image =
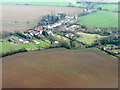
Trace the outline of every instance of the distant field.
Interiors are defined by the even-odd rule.
[[[57,2],[55,1],[59,2],[63,2],[74,1],[76,0],[47,0],[49,1],[45,0],[47,1],[43,0],[4,0],[1,2]],[[101,2],[118,2],[120,0],[87,0],[85,1],[90,1]],[[80,1],[84,1],[85,0],[82,0]]]
[[[76,33],[81,36],[78,38],[77,39],[77,40],[86,44],[91,45],[93,43],[95,42],[93,41],[100,39],[100,38],[104,38],[106,36],[101,36],[97,34],[90,34],[79,32]]]
[[[75,50],[57,49],[49,49],[51,50],[46,50],[30,52],[18,54],[11,56],[6,57],[2,59],[2,71],[3,69],[2,76],[3,74],[2,80],[2,84],[3,88],[117,88],[118,86],[118,60],[98,50],[92,49]]]
[[[75,15],[80,13],[81,11],[81,9],[79,8],[66,7],[58,6],[42,6],[26,5],[2,5],[2,11],[1,10],[0,12],[2,12],[3,16],[2,19],[3,19],[2,24],[2,30],[5,31],[11,32],[19,30],[26,30],[34,27],[41,18],[45,15],[53,13],[55,14],[60,13],[66,13],[68,15]],[[26,22],[29,21],[29,23]]]
[[[68,2],[18,2],[20,3],[16,2],[4,2],[1,4],[9,4],[7,5],[11,4],[22,5],[39,5],[52,6],[67,6]]]
[[[99,0],[97,1],[108,2],[119,2],[119,0]]]
[[[118,27],[118,13],[116,13],[105,11],[99,11],[88,15],[82,16],[78,19],[80,19],[80,22],[78,23],[84,24],[88,27],[91,28],[95,27],[93,26],[98,27]]]
[[[103,4],[99,5],[96,5],[95,8],[102,7],[102,9],[106,9],[112,11],[118,10],[118,5],[116,4]]]

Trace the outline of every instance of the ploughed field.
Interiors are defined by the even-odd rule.
[[[2,5],[2,11],[1,10],[0,12],[2,12],[2,16],[3,16],[2,19],[3,19],[2,23],[2,27],[3,31],[7,31],[11,32],[19,30],[24,30],[29,29],[35,26],[41,18],[45,15],[49,14],[66,13],[68,15],[73,15],[77,14],[81,12],[81,9],[79,8],[66,7],[60,6],[41,6],[25,5]]]
[[[50,49],[48,50],[36,51],[18,54],[11,56],[6,57],[2,59],[3,73],[3,78],[2,82],[3,88],[117,88],[118,84],[118,60],[110,56],[105,53],[95,49],[85,49],[77,50],[57,49]]]

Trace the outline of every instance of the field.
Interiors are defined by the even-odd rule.
[[[12,4],[13,4],[16,5],[14,4],[19,5],[37,5],[50,6],[67,6],[68,2],[4,2],[1,4],[9,4],[7,5]]]
[[[8,38],[4,38],[3,41],[5,42],[1,43],[0,42],[0,47],[3,47],[1,48],[0,49],[0,53],[4,53],[15,50],[18,50],[22,48],[26,48],[27,50],[31,50],[36,48],[39,47],[45,47],[50,46],[50,44],[43,41],[42,40],[34,39],[32,39],[41,43],[39,44],[38,45],[31,42],[27,44],[22,44],[16,45],[13,43],[8,41],[9,36]]]
[[[80,19],[80,23],[83,24],[85,24],[87,27],[92,28],[95,26],[96,27],[118,27],[118,14],[116,13],[105,11],[98,11],[100,12],[96,12],[85,16],[82,16],[78,19]]]
[[[67,41],[71,41],[69,39],[65,37],[60,35],[54,34],[58,39],[64,40]]]
[[[89,34],[81,32],[77,32],[78,35],[80,35],[79,39],[78,37],[77,40],[86,44],[91,45],[93,43],[95,42],[93,41],[100,39],[100,38],[104,38],[106,36],[101,36],[97,34]]]
[[[5,0],[1,2],[29,2],[27,1],[32,2],[57,2],[55,1],[57,0],[51,0],[47,1],[43,0],[9,0],[11,1],[7,0]],[[90,1],[103,2],[119,2],[119,0],[87,0]],[[61,1],[57,1],[58,2],[68,2],[69,0],[59,0]],[[70,0],[71,1],[76,1],[74,0]]]
[[[117,88],[118,86],[118,60],[117,60],[111,56],[110,56],[105,53],[95,49],[87,49],[77,50],[57,49],[49,49],[51,50],[47,50],[37,51],[31,52],[18,54],[11,56],[6,57],[2,59],[3,81],[2,79],[3,88],[51,88]]]
[[[95,8],[102,7],[102,9],[106,9],[112,11],[118,10],[118,5],[114,4],[103,4],[99,5],[96,5]]]
[[[66,13],[68,15],[73,15],[77,14],[82,10],[79,8],[66,7],[58,6],[42,6],[26,5],[2,5],[2,11],[1,10],[0,12],[2,12],[2,16],[3,14],[2,20],[3,18],[2,25],[2,30],[5,31],[11,32],[19,30],[26,30],[31,28],[35,26],[40,19],[45,15],[49,14]],[[28,22],[30,23],[27,23]]]

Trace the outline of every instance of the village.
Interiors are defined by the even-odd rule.
[[[31,39],[36,38],[37,38],[42,40],[48,43],[52,43],[51,42],[50,40],[47,40],[46,35],[53,36],[51,37],[56,38],[53,32],[57,30],[58,29],[54,29],[57,27],[57,28],[61,26],[62,26],[64,27],[63,31],[67,31],[71,30],[72,31],[76,31],[74,30],[80,26],[74,25],[73,25],[67,28],[65,28],[65,24],[66,26],[67,22],[72,21],[78,20],[77,19],[77,17],[73,16],[75,17],[72,17],[66,16],[65,19],[51,25],[43,26],[35,27],[34,29],[30,29],[24,32],[21,32],[19,31],[12,35],[10,39],[8,40],[15,44],[24,44],[32,42],[32,43],[36,44],[40,44],[40,42],[33,40]],[[75,34],[69,33],[65,35],[67,38],[72,38],[74,35]],[[54,40],[54,43],[59,43],[57,40],[57,38],[55,42]],[[60,31],[62,31],[61,29]]]

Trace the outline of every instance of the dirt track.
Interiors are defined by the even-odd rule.
[[[2,27],[3,31],[14,32],[12,31],[20,30],[24,30],[29,29],[36,25],[37,23],[40,19],[42,17],[45,15],[49,14],[66,13],[68,15],[75,15],[81,12],[81,9],[80,8],[64,7],[60,6],[62,7],[58,6],[40,6],[24,5],[2,5],[2,11],[0,9],[0,12],[2,12],[2,16],[3,16],[2,19],[3,19],[2,23]],[[29,21],[29,23],[26,22]]]
[[[76,50],[56,49],[50,49],[52,50],[47,50],[31,52],[19,54],[3,58],[3,88],[117,88],[118,84],[118,60],[114,59],[114,58],[100,51],[96,50],[89,49],[81,50]]]

